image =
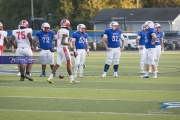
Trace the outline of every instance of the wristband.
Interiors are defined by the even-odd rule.
[[[89,49],[86,51],[89,52]]]
[[[76,49],[74,49],[74,52],[76,52]]]

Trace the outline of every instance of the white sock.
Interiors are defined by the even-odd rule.
[[[77,75],[78,69],[78,65],[75,65],[74,68],[74,75]]]
[[[145,74],[145,76],[148,76],[149,75],[149,71],[146,71]]]
[[[70,77],[70,81],[73,81],[74,80],[73,75],[68,76]]]
[[[144,69],[144,63],[142,59],[140,62],[140,70],[143,71]]]
[[[51,73],[49,77],[51,80],[53,78],[53,74]]]
[[[114,72],[115,77],[117,74],[117,72]]]
[[[108,72],[104,72],[103,75],[106,76],[106,73]]]
[[[82,75],[83,71],[83,64],[80,64],[79,76],[80,75]]]

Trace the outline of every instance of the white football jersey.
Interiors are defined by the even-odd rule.
[[[2,30],[0,30],[0,46],[3,46],[4,42],[4,37],[7,37],[7,32]]]
[[[58,30],[57,35],[57,47],[61,47],[66,46],[68,45],[62,45],[61,43],[63,35],[64,34],[68,36],[66,37],[65,41],[68,42],[69,35],[69,31],[67,29],[63,28],[62,28]]]
[[[28,33],[32,34],[32,29],[30,28],[26,28],[24,29],[20,29],[14,30],[12,31],[12,35],[14,35],[16,40],[17,46],[19,47],[23,47],[30,48],[30,43],[28,37],[27,38]]]

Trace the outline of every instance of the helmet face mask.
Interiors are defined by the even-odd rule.
[[[154,26],[157,31],[159,31],[161,29],[161,25],[159,23],[155,23],[155,25]]]
[[[144,28],[146,28],[145,24],[144,24],[141,26],[142,30],[147,30]]]
[[[46,22],[41,25],[41,29],[45,32],[49,32],[50,31],[50,27],[49,23]]]
[[[70,28],[70,24],[69,20],[65,19],[63,19],[60,23],[61,28],[65,28],[69,30]]]
[[[24,28],[28,28],[29,27],[29,23],[25,20],[21,20],[19,26],[17,27],[21,29]]]
[[[119,29],[119,25],[116,21],[112,21],[109,25],[110,29],[117,30]]]
[[[77,31],[82,32],[80,33],[84,33],[86,30],[86,26],[83,24],[79,24],[77,27]]]
[[[0,21],[0,30],[3,30],[4,28],[2,23]]]

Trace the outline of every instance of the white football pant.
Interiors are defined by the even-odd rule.
[[[140,59],[140,70],[143,71],[144,71],[144,67],[145,57],[145,53],[146,49],[145,46],[139,46],[144,48],[141,50],[139,48],[139,53],[141,58]]]
[[[40,56],[42,65],[46,65],[47,60],[50,65],[54,65],[54,53],[49,50],[44,50],[42,49],[40,53]]]
[[[153,64],[155,64],[154,59],[155,54],[156,52],[156,48],[148,48],[147,50],[146,48],[145,55],[145,64],[155,65]]]
[[[112,59],[114,61],[114,65],[118,65],[119,63],[120,55],[121,57],[120,47],[116,48],[108,48],[111,49],[109,52],[107,50],[106,59],[106,64],[110,65],[112,63]]]
[[[158,66],[158,63],[162,52],[161,51],[161,45],[156,45],[156,49],[155,58],[155,65]]]
[[[77,50],[78,55],[76,57],[74,56],[75,63],[74,68],[74,75],[77,75],[78,69],[78,65],[79,67],[79,75],[82,75],[83,71],[83,67],[85,60],[86,54],[86,50],[84,49],[77,49]]]

